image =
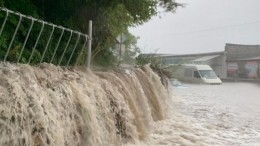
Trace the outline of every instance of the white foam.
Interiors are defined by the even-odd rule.
[[[19,145],[31,146],[34,145],[48,145],[63,146],[68,145],[73,146],[80,145],[91,145],[95,146],[108,145],[121,145],[128,142],[134,143],[147,138],[154,121],[165,119],[165,104],[168,93],[161,83],[160,78],[147,67],[143,70],[137,69],[131,69],[122,72],[118,71],[104,72],[81,71],[80,69],[68,69],[59,67],[49,64],[42,64],[38,67],[34,67],[27,65],[16,65],[10,64],[0,69],[0,146]]]

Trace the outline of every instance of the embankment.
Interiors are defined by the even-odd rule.
[[[7,63],[7,67],[0,67],[0,146],[18,146],[22,145],[29,146],[40,146],[44,145],[59,146],[82,146],[121,145],[128,142],[134,142],[139,140],[143,140],[149,135],[150,129],[154,121],[164,120],[167,109],[167,104],[169,97],[166,87],[162,85],[160,78],[147,66],[142,69],[123,69],[104,72],[94,72],[87,70],[61,68],[50,64],[42,64],[37,67],[22,64],[16,65]]]

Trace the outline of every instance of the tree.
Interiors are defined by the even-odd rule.
[[[127,40],[126,38],[125,45],[125,52],[122,56],[122,62],[126,64],[135,65],[136,63],[136,59],[140,54],[141,53],[140,49],[137,45],[137,39],[138,41],[139,37],[137,37],[131,34],[132,33],[127,33],[126,35],[125,33]]]
[[[93,21],[93,52],[97,53],[94,57],[94,61],[101,62],[97,60],[103,59],[107,55],[113,55],[113,49],[116,43],[116,38],[119,34],[124,33],[128,34],[128,27],[132,26],[136,26],[144,23],[150,20],[154,16],[158,14],[157,8],[160,7],[164,8],[167,11],[173,11],[179,6],[181,6],[181,4],[175,2],[175,0],[65,0],[60,0],[1,0],[4,7],[13,10],[18,11],[27,15],[31,15],[38,18],[43,19],[50,22],[77,30],[86,33],[88,32],[88,21],[91,20]],[[114,56],[109,58],[115,58]],[[38,52],[41,54],[41,51]]]

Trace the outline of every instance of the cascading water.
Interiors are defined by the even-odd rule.
[[[147,66],[142,69],[123,69],[104,72],[94,72],[87,70],[61,68],[50,64],[42,64],[38,67],[34,67],[27,65],[16,65],[8,64],[0,69],[0,146],[18,146],[22,145],[29,146],[39,146],[43,145],[60,146],[87,146],[116,145],[122,145],[126,143],[133,143],[139,140],[145,140],[149,134],[153,122],[164,119],[167,108],[167,101],[169,96],[167,90],[162,84],[159,77]]]

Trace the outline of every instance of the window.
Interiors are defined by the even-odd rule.
[[[201,78],[199,72],[198,71],[194,71],[194,77],[197,78]]]
[[[200,73],[202,77],[209,78],[217,78],[217,76],[213,70],[199,70]]]

